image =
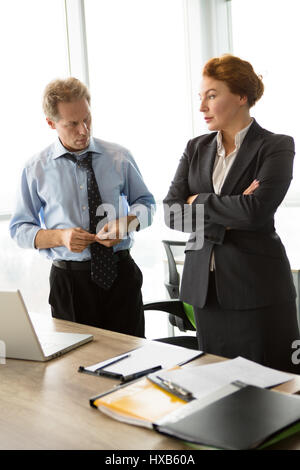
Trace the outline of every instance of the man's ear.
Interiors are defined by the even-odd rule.
[[[51,129],[56,129],[56,125],[55,121],[51,120],[50,118],[46,117],[46,120],[48,124]]]

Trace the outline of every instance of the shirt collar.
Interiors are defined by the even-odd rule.
[[[246,135],[249,129],[253,122],[253,118],[252,118],[250,123],[243,129],[238,132],[235,136],[235,144],[236,150],[239,150]],[[218,154],[222,152],[223,148],[222,137],[222,132],[220,131],[218,131],[217,136],[217,148]]]
[[[61,157],[67,153],[73,153],[64,147],[59,138],[57,138],[54,143],[53,146],[52,158],[55,159]],[[101,154],[101,151],[97,148],[94,140],[91,136],[89,146],[83,151],[84,153],[89,152],[93,152],[93,154]]]

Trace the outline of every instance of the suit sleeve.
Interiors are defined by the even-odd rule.
[[[203,203],[191,204],[187,204],[187,199],[191,194],[188,181],[190,169],[190,158],[194,151],[193,142],[191,139],[188,143],[181,159],[167,195],[163,202],[165,223],[169,228],[189,233],[194,233],[204,229],[204,234],[205,238],[217,244],[222,244],[225,233],[225,228],[219,224],[203,220]]]
[[[189,195],[188,179],[189,169],[188,146],[181,160],[174,179],[164,203],[168,207],[178,205],[178,212],[166,222],[170,228],[174,228],[174,222],[179,216],[179,206],[184,217],[185,213],[192,219],[193,230],[197,229],[196,212],[197,206],[203,204],[205,225],[214,231],[219,226],[242,230],[255,230],[260,228],[268,219],[273,217],[276,210],[284,198],[292,179],[294,151],[294,142],[291,137],[272,134],[261,146],[257,160],[257,169],[255,177],[260,181],[259,187],[250,197],[242,194],[246,188],[241,189],[241,194],[233,195],[218,195],[214,193],[200,193],[189,208],[185,208],[187,199]]]

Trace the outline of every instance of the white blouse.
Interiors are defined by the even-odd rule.
[[[235,149],[230,154],[226,156],[226,152],[222,140],[222,132],[218,130],[217,137],[217,152],[214,165],[212,178],[214,190],[216,194],[220,194],[223,185],[231,167],[235,159],[245,137],[253,121],[253,118],[249,125],[237,133],[235,137]],[[215,268],[214,253],[212,253],[211,264],[210,270],[213,271]]]

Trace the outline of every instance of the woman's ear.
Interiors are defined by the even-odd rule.
[[[248,103],[248,99],[247,95],[243,95],[245,96],[240,96],[240,104],[243,105],[247,104]]]

